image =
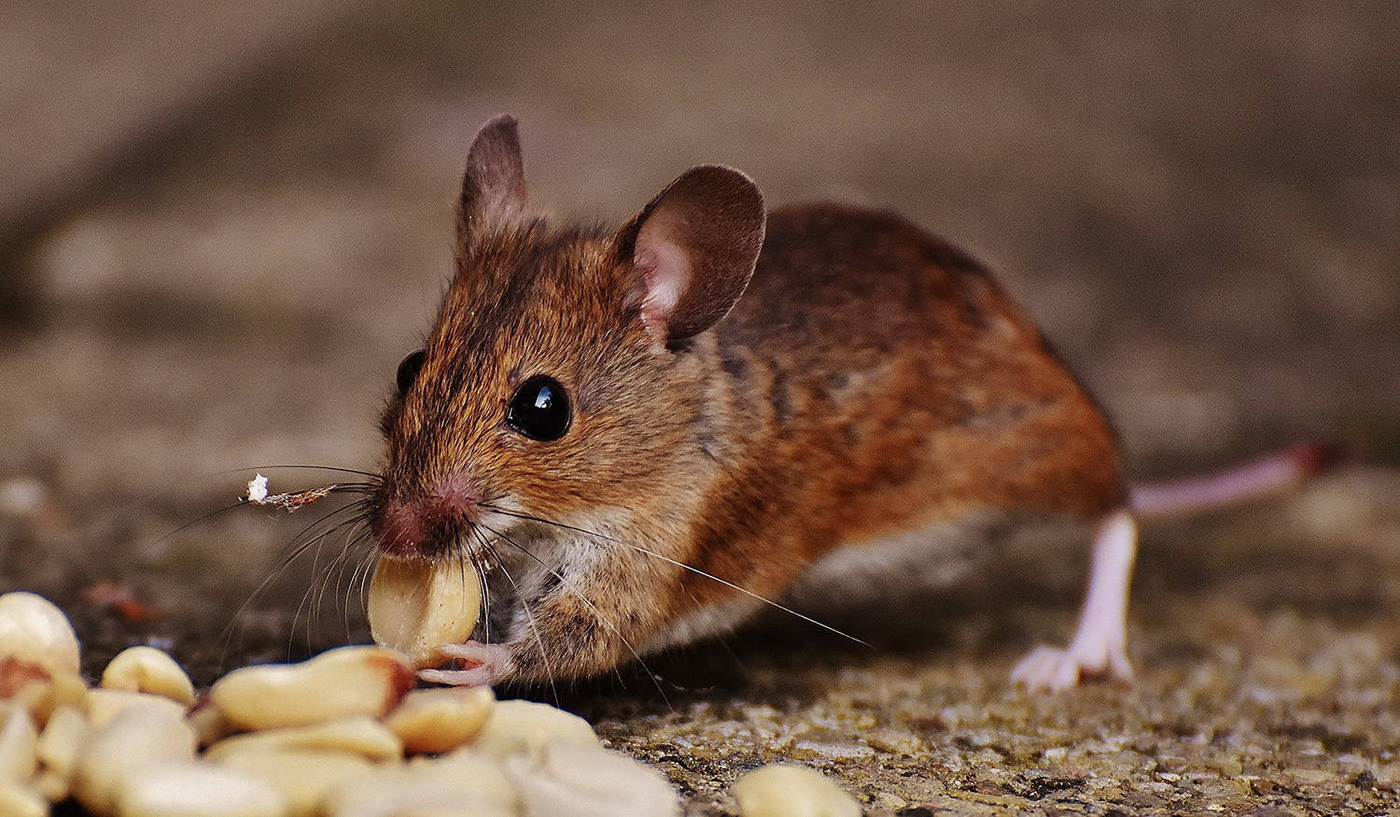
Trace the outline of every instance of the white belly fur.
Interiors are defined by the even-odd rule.
[[[891,536],[836,548],[809,565],[776,602],[822,620],[827,615],[856,613],[878,601],[881,606],[949,587],[1005,549],[1024,540],[1028,534],[1044,534],[1058,540],[1071,539],[1088,543],[1086,524],[1060,519],[1032,519],[999,511],[975,511],[952,521],[943,521]],[[743,598],[687,614],[647,641],[641,652],[649,653],[731,631],[769,605],[755,599]]]

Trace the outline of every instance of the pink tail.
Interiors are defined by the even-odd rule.
[[[1132,508],[1143,516],[1158,516],[1201,511],[1229,506],[1281,492],[1350,459],[1351,451],[1347,444],[1336,441],[1312,441],[1298,444],[1260,459],[1212,474],[1170,481],[1134,485],[1129,489]]]

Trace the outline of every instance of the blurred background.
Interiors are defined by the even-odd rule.
[[[78,4],[0,3],[0,555],[0,588],[30,587],[79,608],[94,585],[159,601],[166,613],[189,611],[167,635],[219,633],[299,527],[247,508],[165,535],[236,498],[255,465],[308,463],[373,469],[379,452],[375,420],[399,360],[425,334],[450,271],[453,207],[468,144],[479,124],[500,111],[519,117],[533,197],[562,214],[621,220],[688,165],[718,161],[748,170],[774,204],[826,198],[899,211],[989,262],[1117,419],[1135,476],[1195,471],[1315,435],[1347,437],[1372,465],[1329,495],[1327,531],[1377,547],[1400,544],[1400,524],[1388,509],[1400,459],[1400,57],[1400,7],[1393,4],[656,3],[257,1],[189,3],[128,0]],[[307,582],[304,573],[244,613],[244,626],[283,646]],[[89,643],[119,645],[147,626],[97,617],[83,623]],[[321,475],[273,470],[273,489],[321,484]],[[182,641],[187,659],[208,638]]]

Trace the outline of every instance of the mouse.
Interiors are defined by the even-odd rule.
[[[448,663],[419,673],[427,681],[459,685],[554,682],[596,676],[654,653],[730,632],[770,605],[793,611],[783,600],[823,589],[835,597],[893,587],[952,558],[944,531],[1002,529],[1007,519],[1065,517],[1083,526],[1090,551],[1087,587],[1076,630],[1065,646],[1037,646],[1011,672],[1014,681],[1036,691],[1064,690],[1091,679],[1131,681],[1125,626],[1140,516],[1260,494],[1317,472],[1329,457],[1327,447],[1307,443],[1222,474],[1172,484],[1131,486],[1125,480],[1118,436],[1102,408],[988,268],[962,250],[896,214],[831,202],[768,209],[755,181],[730,166],[704,165],[685,170],[621,225],[563,220],[534,208],[528,196],[517,122],[506,114],[486,122],[471,144],[457,207],[455,269],[426,342],[402,359],[381,423],[386,448],[367,510],[378,553],[398,558],[459,562],[474,566],[486,603],[471,640],[441,647]]]

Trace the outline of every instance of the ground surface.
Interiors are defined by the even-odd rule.
[[[786,757],[832,773],[879,814],[1030,812],[1241,814],[1387,813],[1400,807],[1400,422],[1400,232],[1400,63],[1394,59],[1395,6],[1171,7],[1151,13],[975,3],[870,7],[672,4],[399,4],[392,13],[326,0],[292,12],[143,3],[58,12],[10,3],[3,15],[0,211],[0,586],[39,590],[77,618],[93,667],[130,642],[167,643],[204,680],[241,663],[282,658],[363,637],[355,596],[336,583],[335,540],[254,593],[307,520],[242,509],[170,532],[233,499],[256,465],[314,463],[372,469],[378,457],[374,419],[397,362],[425,330],[449,266],[451,205],[466,144],[479,122],[504,109],[520,117],[533,195],[563,211],[623,218],[685,166],[718,160],[750,170],[774,203],[827,196],[902,211],[989,260],[1117,418],[1135,475],[1204,467],[1323,432],[1352,438],[1368,460],[1281,501],[1146,529],[1131,626],[1138,684],[1033,700],[1007,687],[1009,666],[1037,640],[1062,640],[1071,630],[1084,562],[1074,542],[1030,543],[911,612],[853,622],[870,651],[785,622],[653,663],[654,682],[639,672],[558,694],[618,747],[658,763],[686,791],[693,814],[732,812],[725,788],[748,766]],[[83,591],[115,582],[161,614],[150,621],[122,621]],[[272,470],[286,484],[319,485],[318,473]]]

